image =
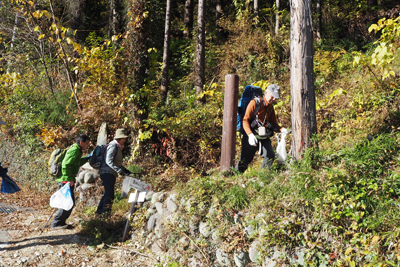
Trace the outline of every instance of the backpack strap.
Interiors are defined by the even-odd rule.
[[[259,124],[258,115],[259,114],[257,114],[260,108],[261,102],[259,98],[257,97],[255,98],[254,99],[256,103],[256,107],[254,112],[254,116],[256,117],[257,124]],[[265,118],[267,117],[269,112],[270,112],[271,107],[270,105],[266,105],[263,97],[262,96],[262,101],[265,108],[266,106],[266,116]],[[265,125],[265,120],[264,120],[263,124]]]
[[[258,114],[257,114],[260,108],[261,101],[260,100],[258,97],[255,97],[254,99],[256,103],[256,106],[254,112],[254,116],[256,117],[257,125],[258,123]],[[263,102],[264,104],[264,100],[262,100]]]

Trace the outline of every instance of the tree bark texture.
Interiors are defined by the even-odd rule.
[[[291,76],[290,80],[291,92],[291,113],[293,139],[292,144],[292,154],[295,159],[299,160],[307,148],[311,146],[310,137],[317,132],[315,98],[315,93],[313,79],[313,38],[312,21],[311,0],[290,0],[291,10],[290,45],[290,60]]]
[[[258,0],[254,0],[254,7],[253,5],[254,11],[253,9],[254,14],[253,12],[255,23],[255,27],[258,27],[259,25],[259,4]]]
[[[171,13],[170,4],[171,0],[167,0],[166,7],[165,31],[164,37],[164,41],[163,62],[162,76],[161,83],[161,96],[163,101],[165,101],[167,97],[168,89],[168,84],[169,74],[168,76],[169,68],[169,61],[170,55],[169,57],[170,37]]]
[[[193,0],[186,0],[185,3],[184,25],[184,35],[185,37],[190,39],[192,37],[191,33],[193,26]]]
[[[275,35],[278,35],[280,26],[279,21],[279,16],[280,4],[280,0],[276,0],[276,7],[275,22]]]
[[[110,40],[112,36],[115,35],[116,31],[115,22],[116,24],[116,16],[115,3],[114,1],[116,0],[110,0],[109,18],[108,26],[108,37]]]
[[[222,0],[217,0],[216,7],[216,19],[215,23],[217,38],[218,42],[219,42],[221,38],[221,34],[222,28],[219,23],[222,16]]]
[[[204,19],[205,1],[207,0],[199,0],[198,7],[198,30],[197,37],[196,60],[196,67],[195,82],[195,86],[196,94],[200,102],[203,100],[199,98],[203,90],[203,86],[205,81],[205,23]]]
[[[130,1],[129,11],[131,14],[132,19],[128,22],[127,28],[130,33],[129,38],[125,41],[126,48],[124,52],[127,63],[128,73],[128,81],[131,92],[135,92],[141,89],[145,82],[147,76],[146,69],[148,69],[148,51],[147,53],[148,28],[147,21],[143,15],[146,7],[146,0],[136,0],[131,2]]]
[[[321,9],[321,0],[317,0],[316,5],[316,14],[317,18],[316,27],[316,36],[317,40],[320,40],[321,38],[321,18],[322,14]]]

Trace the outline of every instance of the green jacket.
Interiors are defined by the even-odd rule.
[[[80,167],[88,161],[87,157],[82,157],[83,152],[82,151],[79,146],[75,143],[70,147],[66,153],[65,157],[62,162],[61,167],[62,175],[56,180],[57,182],[70,181],[74,181],[76,180],[76,176],[78,172]]]

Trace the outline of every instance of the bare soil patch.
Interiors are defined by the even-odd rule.
[[[75,229],[51,230],[48,225],[41,235],[41,231],[49,218],[53,209],[48,206],[50,195],[45,194],[41,195],[29,193],[29,190],[23,190],[14,194],[6,194],[0,193],[0,207],[12,207],[18,210],[11,213],[0,213],[0,266],[104,266],[153,266],[157,263],[150,254],[143,253],[143,247],[138,243],[133,240],[127,242],[110,245],[104,244],[92,246],[90,241],[82,232],[78,221],[88,218],[80,218],[74,210],[68,223],[75,225]]]

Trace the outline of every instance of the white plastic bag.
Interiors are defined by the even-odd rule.
[[[57,208],[65,210],[70,210],[73,206],[73,202],[71,194],[70,183],[66,183],[66,184],[52,195],[50,199],[50,206],[54,208]]]
[[[284,163],[284,162],[287,158],[286,145],[285,140],[286,136],[289,131],[286,131],[281,133],[276,135],[276,136],[278,143],[276,151],[277,151],[277,160],[280,164]],[[281,135],[281,138],[279,139],[278,135]]]

